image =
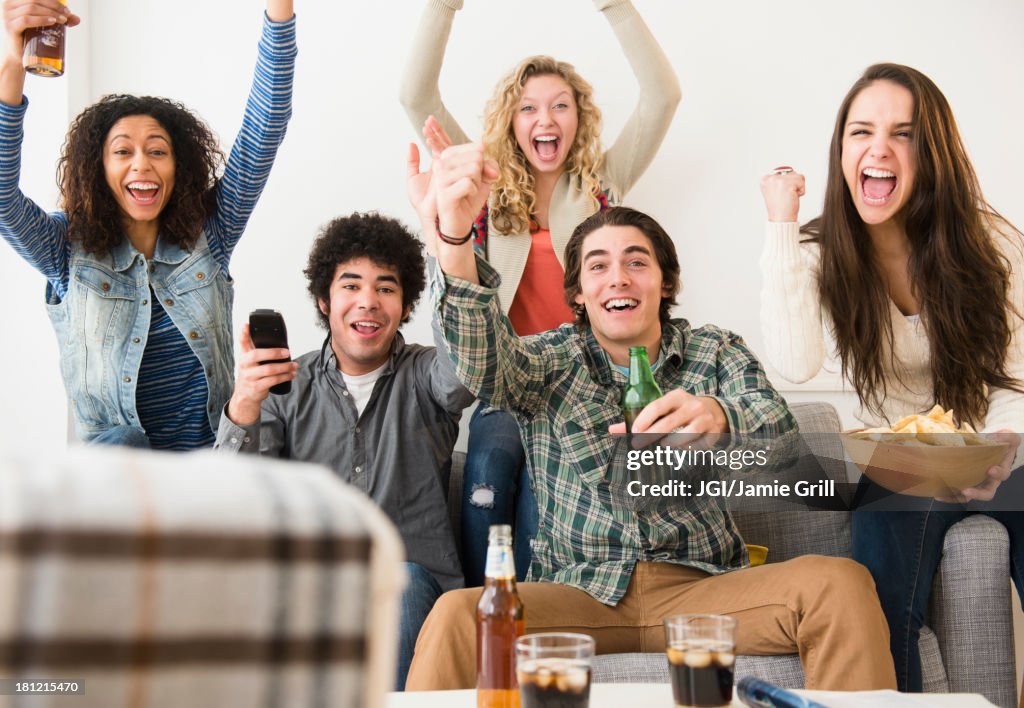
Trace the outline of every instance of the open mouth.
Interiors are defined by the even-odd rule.
[[[126,189],[133,201],[140,205],[146,206],[154,204],[157,200],[160,190],[159,185],[152,182],[146,182],[136,181],[128,184]]]
[[[367,337],[376,335],[382,327],[382,326],[379,322],[365,320],[367,321],[359,321],[352,323],[351,328],[353,329],[362,336]]]
[[[864,202],[873,206],[880,206],[886,204],[894,192],[898,181],[895,173],[888,170],[873,168],[865,168],[861,174],[861,190]]]
[[[560,141],[558,137],[551,135],[542,135],[533,140],[534,149],[539,158],[544,161],[552,161],[556,159],[559,151]]]
[[[603,305],[604,309],[609,312],[624,312],[633,310],[639,305],[639,301],[631,298],[617,298],[608,301]]]

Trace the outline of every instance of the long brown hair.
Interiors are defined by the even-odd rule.
[[[593,89],[569,63],[558,61],[548,56],[538,55],[523,59],[515,69],[499,81],[485,109],[485,127],[483,141],[488,155],[501,166],[499,178],[493,185],[489,220],[500,233],[527,232],[536,204],[535,181],[527,160],[514,135],[513,117],[518,109],[525,83],[534,76],[553,75],[560,77],[571,87],[578,112],[578,127],[574,142],[570,147],[564,169],[580,181],[582,191],[593,195],[601,188],[597,175],[603,159],[600,140],[601,126],[601,112],[593,100]],[[595,198],[594,211],[600,208]]]
[[[818,289],[823,308],[830,316],[844,377],[852,382],[864,407],[878,415],[886,395],[885,357],[898,378],[901,373],[893,358],[894,341],[889,295],[875,259],[874,248],[845,181],[841,163],[844,130],[851,104],[860,92],[876,81],[890,81],[909,90],[913,98],[912,151],[918,165],[912,192],[901,213],[910,246],[909,278],[929,338],[931,377],[935,403],[954,410],[959,421],[982,425],[988,410],[987,387],[1021,390],[1021,383],[1006,371],[1006,356],[1011,336],[1010,316],[1020,317],[1009,301],[1010,265],[993,241],[992,231],[1002,226],[1018,240],[1020,235],[985,202],[946,97],[928,77],[911,67],[886,63],[870,66],[849,91],[839,109],[830,148],[828,177],[822,215],[801,229],[820,245],[821,256]]]

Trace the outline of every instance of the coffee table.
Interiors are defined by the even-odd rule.
[[[992,704],[977,694],[899,694],[895,692],[849,692],[801,691],[796,692],[830,707],[843,708],[856,706],[894,708],[992,708]],[[637,683],[602,683],[592,685],[590,708],[622,708],[626,706],[643,706],[647,708],[670,708],[674,705],[670,684],[662,683],[643,684]],[[475,689],[454,691],[390,693],[385,704],[386,708],[475,708],[476,700]],[[743,708],[743,704],[734,698],[733,707]]]

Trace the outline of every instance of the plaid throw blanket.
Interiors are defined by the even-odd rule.
[[[78,448],[57,459],[0,458],[0,679],[14,679],[1,684],[0,706],[150,707],[159,706],[377,706],[393,683],[397,604],[403,583],[400,539],[383,514],[365,497],[319,467],[247,456],[230,457],[210,452],[181,454]],[[79,681],[84,695],[11,696],[17,683]]]

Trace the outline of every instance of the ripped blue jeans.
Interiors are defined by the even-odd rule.
[[[529,480],[524,451],[517,423],[512,414],[480,404],[470,419],[468,448],[465,466],[462,507],[461,536],[463,555],[463,569],[467,587],[481,586],[483,582],[486,559],[489,525],[510,523],[513,527],[513,551],[518,581],[524,580],[531,561],[531,545],[536,533],[538,518],[535,499]]]

